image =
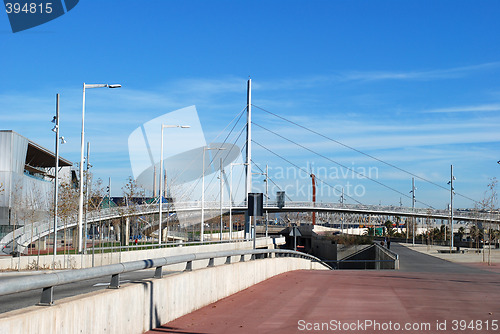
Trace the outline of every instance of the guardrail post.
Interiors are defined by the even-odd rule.
[[[155,271],[154,278],[162,278],[162,266],[158,266]]]
[[[53,305],[53,286],[49,287],[47,287],[43,288],[41,298],[39,303],[38,304],[38,305],[45,306],[49,306]]]
[[[187,261],[185,270],[183,271],[192,271],[192,261]]]
[[[231,256],[227,256],[225,264],[231,264]]]
[[[119,278],[120,274],[114,274],[113,276],[112,274],[110,285],[107,287],[110,289],[118,289],[120,287],[119,282]]]
[[[208,267],[214,267],[214,258],[210,258],[209,261],[207,268]]]

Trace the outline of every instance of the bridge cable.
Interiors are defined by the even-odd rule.
[[[237,145],[236,144],[243,133],[246,127],[246,123],[239,132],[238,136],[236,138],[232,143],[234,144],[232,145]],[[205,188],[207,189],[210,188],[210,187],[215,179],[216,179],[217,175],[218,174],[214,173],[208,184]],[[223,159],[224,161],[228,157],[231,151],[228,151]],[[211,165],[215,160],[216,155],[215,155],[209,165]],[[224,142],[225,143],[227,139],[231,133],[229,133]],[[217,195],[215,199],[216,200],[220,195],[218,192]],[[230,131],[233,132],[234,128],[233,126],[233,129]],[[218,154],[221,151],[217,151]],[[222,156],[225,153],[221,153]],[[240,154],[242,151],[243,150],[240,150]]]
[[[228,137],[241,118],[245,111],[246,111],[247,107],[245,107],[234,117],[218,135],[213,139],[214,141],[221,136],[226,129],[237,119],[233,127],[224,141],[224,143],[225,143]],[[183,171],[176,177],[177,178],[170,181],[174,181],[184,173],[187,169],[189,167],[199,158],[195,157],[191,162],[187,164]],[[210,166],[213,161],[214,160],[212,160],[209,165]]]
[[[267,148],[259,143],[252,139],[252,142],[256,144],[271,153],[293,166],[297,169],[304,172],[308,176],[309,172],[293,163],[289,160]],[[335,188],[337,186],[333,186],[325,181],[318,177],[316,177],[316,180],[318,180],[324,184],[335,190],[339,190]],[[344,194],[347,197],[359,204],[364,205],[363,203],[348,195]]]
[[[295,122],[287,119],[284,117],[262,108],[258,106],[252,104],[252,106],[278,118],[283,120],[303,129],[313,133],[326,139],[356,152],[391,167],[410,175],[416,178],[438,187],[447,191],[450,190],[446,187],[415,174],[383,160],[350,146],[339,141],[329,137],[309,128]],[[479,203],[479,202],[467,196],[457,192],[455,194],[467,199],[475,203]]]
[[[229,124],[230,124],[237,118],[238,118],[224,140],[222,144],[225,144],[239,122],[246,109],[246,106]],[[202,175],[200,175],[200,176],[195,184],[191,187],[191,191],[187,190],[183,193],[185,194],[189,191],[189,196],[191,196],[193,192],[198,185],[201,181]],[[217,152],[211,159],[209,163],[209,165],[204,167],[207,168],[211,166],[215,160],[220,151],[218,149]],[[235,140],[233,141],[233,145],[235,145],[238,141],[246,126],[246,124],[239,133]],[[214,174],[208,183],[209,184],[205,186],[205,189],[209,188],[213,182],[216,176],[215,172]],[[229,150],[223,158],[224,161],[228,156],[230,154],[231,150]],[[222,134],[220,134],[213,140],[215,140]],[[225,130],[229,125],[224,129]],[[223,154],[222,152],[221,155]]]
[[[280,191],[284,191],[283,190],[279,185],[274,182],[275,181],[268,176],[270,175],[267,175],[267,179],[271,181]],[[255,167],[257,167],[264,175],[264,172],[261,167],[252,160],[251,161]],[[294,201],[288,196],[285,192],[285,196],[290,200],[288,201]]]
[[[413,199],[410,196],[400,191],[366,175],[362,173],[358,172],[351,168],[339,163],[338,162],[307,147],[294,141],[283,136],[269,129],[254,122],[251,123],[283,139],[289,141],[289,142],[302,148],[327,160],[360,176],[378,184],[388,189],[408,198]],[[416,201],[430,208],[434,208],[432,206],[416,199]]]

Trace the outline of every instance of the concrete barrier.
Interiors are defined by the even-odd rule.
[[[126,333],[139,334],[242,290],[271,277],[288,271],[304,269],[326,269],[322,265],[302,258],[280,257],[269,258],[212,267],[167,276],[161,279],[153,279],[135,283],[129,283],[116,290],[105,290],[60,300],[54,306],[46,307],[34,306],[20,310],[13,311],[0,315],[0,333],[45,334],[99,333],[120,334]]]
[[[98,253],[94,255],[94,265],[97,266],[154,258],[194,253],[248,249],[253,247],[253,241],[243,241],[241,242],[227,243],[203,245],[181,246],[156,249],[121,252],[116,251],[113,253]],[[0,270],[27,270],[39,268],[44,269],[52,268],[53,255],[46,255],[38,257],[34,256],[9,257],[0,258]],[[92,267],[92,259],[91,250],[88,250],[89,254],[83,255],[57,255],[55,260],[57,269],[76,269]],[[256,241],[257,248],[269,248],[274,249],[274,244],[284,244],[285,238],[258,238]]]

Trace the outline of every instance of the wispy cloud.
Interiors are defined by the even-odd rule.
[[[256,89],[268,91],[304,89],[315,87],[348,82],[396,81],[426,81],[448,79],[465,77],[474,73],[500,68],[500,62],[487,63],[467,66],[439,69],[398,71],[387,70],[373,71],[340,71],[335,73],[296,78],[288,78],[276,80],[260,81],[252,86]]]
[[[424,111],[424,112],[429,113],[445,113],[468,112],[485,112],[500,111],[500,103],[495,103],[497,104],[485,104],[475,105],[461,106],[442,108],[432,109]]]
[[[467,66],[444,69],[438,69],[422,71],[402,71],[398,72],[394,71],[378,71],[356,72],[347,72],[339,77],[346,81],[352,81],[356,80],[363,81],[397,80],[427,80],[442,79],[462,77],[474,72],[482,71],[500,68],[500,62],[491,62],[482,64]]]

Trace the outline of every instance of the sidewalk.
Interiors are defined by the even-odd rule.
[[[410,245],[394,244],[393,250],[400,255],[402,270],[378,270],[293,271],[281,274],[147,332],[148,334],[173,333],[231,333],[249,334],[258,333],[286,334],[293,333],[372,333],[376,334],[399,333],[491,333],[498,333],[500,318],[499,300],[500,296],[500,262],[491,267],[481,262],[482,254],[469,253],[461,254],[440,254],[436,251],[445,247],[418,245],[414,247]],[[470,326],[462,330],[458,326],[461,322]],[[451,259],[463,261],[462,263],[452,263]],[[448,257],[449,261],[442,261],[441,256]],[[496,250],[495,259],[500,255]],[[341,328],[340,323],[348,325]]]
[[[410,243],[406,244],[401,242],[400,245],[421,253],[436,257],[447,261],[466,264],[483,264],[487,265],[489,249],[487,248],[484,249],[484,255],[482,249],[468,248],[460,247],[465,253],[439,253],[438,250],[450,250],[449,246],[426,245],[418,244],[413,245]],[[500,267],[500,249],[491,248],[491,262],[492,266]]]

